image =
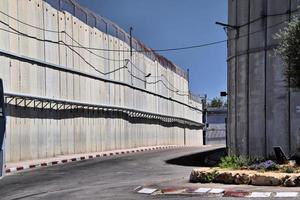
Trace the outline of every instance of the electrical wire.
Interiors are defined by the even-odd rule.
[[[15,29],[8,24],[2,21],[0,21],[0,23],[1,23],[9,27],[9,28],[13,30],[14,31],[10,31],[5,29],[0,28],[0,30],[8,32],[15,34],[20,35],[34,39],[39,41],[52,43],[57,44],[62,44],[66,46],[81,58],[82,58],[85,63],[99,73],[103,75],[107,75],[115,72],[127,67],[128,66],[124,66],[116,69],[112,71],[106,72],[102,72],[95,67],[90,63],[82,56],[76,51],[72,48],[70,47],[74,47],[74,46],[66,44],[65,42],[61,41],[58,42],[50,40],[42,39],[23,33]],[[141,81],[145,82],[149,84],[156,84],[160,82],[169,90],[176,93],[181,96],[189,96],[189,94],[179,94],[179,92],[178,90],[174,90],[170,88],[161,80],[160,80],[153,82],[149,82],[142,79],[134,75],[130,72],[130,75],[135,78]],[[265,29],[261,30],[260,30],[253,32],[252,32],[249,34],[242,35],[237,38],[240,38],[245,37],[256,33],[264,31]],[[287,21],[288,20],[284,20],[271,26],[268,26],[267,29],[277,26]],[[236,38],[234,39],[229,39],[225,41],[235,40]]]
[[[237,28],[239,28],[249,25],[258,21],[265,18],[269,17],[273,17],[285,15],[292,13],[293,13],[297,12],[300,8],[296,8],[296,9],[292,11],[290,10],[285,11],[287,12],[282,13],[278,13],[266,15],[263,15],[248,22],[237,26]]]
[[[159,80],[155,82],[151,82],[145,81],[146,80],[140,78],[135,75],[130,71],[128,69],[127,65],[129,61],[132,62],[128,59],[123,60],[128,62],[123,66],[108,72],[103,72],[99,70],[84,58],[82,55],[72,48],[67,44],[62,41],[59,43],[61,43],[67,47],[73,52],[81,58],[88,66],[92,68],[97,72],[103,75],[108,75],[116,72],[122,69],[127,68],[127,70],[130,75],[131,76],[138,80],[139,80],[148,84],[155,84],[160,82],[169,90],[173,92],[175,92],[179,95],[181,96],[185,96],[186,95],[179,94],[178,91],[179,90],[174,90],[170,88],[161,80]],[[59,44],[50,40],[41,39],[21,32],[15,29],[6,23],[2,21],[0,21],[0,23],[5,24],[3,25],[9,26],[7,27],[11,29],[14,31],[5,30],[7,29],[0,28],[0,30],[14,34],[19,35],[32,39],[39,41],[52,43],[57,44]],[[136,68],[138,69],[137,66]]]
[[[43,31],[58,34],[64,33],[66,35],[74,42],[78,45],[80,46],[77,46],[86,50],[90,53],[100,58],[111,61],[123,62],[124,60],[110,59],[96,54],[88,48],[87,48],[82,45],[71,36],[65,31],[56,31],[38,27],[27,23],[13,17],[1,11],[0,12],[0,13],[20,23],[32,28]],[[113,73],[119,70],[125,68],[123,67],[122,67],[112,71],[106,73],[102,72],[97,69],[92,65],[83,57],[76,51],[73,48],[72,51],[82,58],[86,64],[87,64],[99,73],[103,75],[105,75]],[[11,29],[18,33],[23,34],[21,35],[29,37],[32,39],[39,39],[31,37],[27,34],[22,33],[12,27],[8,24],[2,21],[0,22],[7,26]],[[165,79],[175,90],[171,90],[179,95],[178,92],[180,92],[180,90],[176,88],[163,76]],[[146,73],[138,68],[131,60],[129,60],[132,65],[137,70],[145,75]],[[75,46],[66,44],[64,41],[60,40],[59,39],[58,43],[61,43],[69,48],[72,47],[77,47]],[[135,76],[133,77],[139,80],[144,81],[146,81],[141,79],[134,75],[130,72],[130,75]],[[167,87],[165,83],[162,80],[163,86]],[[148,84],[156,84],[153,82],[148,82]],[[50,42],[50,40],[48,41],[44,41],[46,42]]]
[[[54,31],[41,28],[28,24],[10,16],[1,11],[0,12],[0,13],[4,14],[9,17],[21,23],[37,29],[54,33],[64,33],[69,37],[76,43],[78,44],[78,46],[74,45],[69,45],[64,42],[65,41],[58,40],[60,41],[55,41],[44,39],[42,39],[20,32],[12,27],[8,24],[2,21],[0,21],[0,22],[8,27],[14,31],[11,31],[0,28],[0,30],[9,32],[11,33],[20,35],[31,38],[39,41],[52,43],[57,44],[61,44],[66,46],[79,56],[87,64],[100,74],[107,75],[115,72],[124,68],[127,68],[127,64],[124,66],[108,72],[101,72],[101,71],[97,69],[82,56],[78,52],[71,48],[71,47],[76,48],[82,48],[99,57],[99,55],[98,55],[91,51],[89,50],[111,50],[109,49],[101,49],[95,48],[85,47],[75,40],[68,34],[64,31],[58,32],[60,31]],[[188,49],[197,48],[214,45],[226,42],[251,35],[279,25],[285,22],[290,19],[288,19],[278,23],[263,29],[264,30],[259,30],[251,33],[239,36],[236,38],[212,42],[199,45],[195,45],[186,47],[164,49],[152,50],[155,51],[168,51],[183,50]],[[179,90],[174,90],[170,88],[161,80],[160,80],[153,82],[148,82],[134,75],[130,72],[131,76],[132,76],[137,79],[145,82],[149,84],[155,84],[159,82],[162,82],[165,87],[171,91],[177,93],[178,95],[182,95],[183,94],[178,94]],[[107,58],[100,56],[101,57],[101,58],[113,61],[126,61],[124,60],[116,60]],[[145,74],[146,73],[141,70],[130,61],[136,69]],[[123,50],[113,50],[116,51],[127,52],[129,51]],[[135,51],[138,52],[144,52],[142,51]],[[165,76],[164,78],[169,82],[166,78]],[[173,85],[171,86],[175,88]]]
[[[169,86],[170,85],[174,90],[175,93],[175,90],[178,95],[179,93],[180,92],[188,95],[190,93],[182,90],[180,90],[173,85],[163,74],[159,76],[151,76],[148,78],[154,78],[161,77],[165,79]],[[132,65],[135,68],[145,76],[146,75],[148,74],[144,72],[145,71],[140,70],[140,68],[135,65],[130,59],[129,61]],[[149,81],[151,82],[145,82],[148,84],[153,84],[157,83],[157,81],[153,82]]]
[[[99,70],[95,67],[89,62],[79,53],[75,50],[69,46],[69,45],[62,41],[58,42],[52,41],[53,40],[42,39],[32,36],[29,35],[21,32],[8,25],[8,24],[0,20],[0,24],[1,23],[9,27],[12,31],[1,28],[0,29],[1,30],[10,33],[23,36],[28,38],[43,42],[46,42],[54,44],[62,44],[67,47],[73,52],[81,58],[88,66],[92,68],[99,73],[103,75],[108,75],[117,71],[124,68],[124,66],[111,71],[105,72],[103,72]]]
[[[227,42],[231,40],[236,39],[234,38],[232,39],[222,40],[206,43],[201,44],[197,45],[188,46],[184,47],[173,48],[159,49],[154,49],[151,51],[156,52],[174,51],[187,50],[189,49],[200,48],[215,45]],[[26,23],[7,14],[1,11],[0,12],[2,14],[14,20],[23,24],[31,27],[40,30],[48,32],[57,33],[64,33],[68,35],[71,39],[73,39],[71,36],[64,31],[56,31],[42,28]],[[128,52],[130,52],[130,50],[121,50],[111,49],[99,48],[85,47],[82,45],[77,46],[75,45],[70,45],[71,47],[82,48],[91,50],[106,51]],[[248,25],[255,22],[260,19],[267,17],[274,16],[278,16],[296,12],[296,10],[297,12],[300,8],[298,8],[293,11],[289,12],[276,14],[263,16],[264,17],[260,17],[242,25],[236,27],[239,28]],[[134,48],[133,52],[146,52],[148,51],[140,50],[135,50]],[[287,21],[289,20],[284,20]]]

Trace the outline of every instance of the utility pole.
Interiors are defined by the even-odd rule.
[[[189,82],[190,84],[190,71],[188,67],[187,71],[187,75],[188,85],[188,90],[190,90],[189,84],[190,86]]]
[[[131,66],[130,70],[131,76],[131,85],[133,85],[133,81],[132,70],[132,63],[133,65],[132,60],[133,53],[132,40],[132,35],[133,27],[130,27],[130,59],[131,65],[129,66]]]
[[[1,78],[0,81],[0,178],[4,175],[5,171],[4,166],[5,166],[4,159],[4,150],[5,152],[4,145],[5,147],[4,142],[5,134],[6,124],[5,107],[4,101],[4,97],[3,82]]]
[[[130,27],[130,56],[132,59],[132,33],[133,29],[134,28]]]
[[[204,98],[202,104],[203,102],[203,113],[202,118],[204,126],[203,133],[203,145],[206,145],[206,137],[207,121],[207,95],[205,94]]]

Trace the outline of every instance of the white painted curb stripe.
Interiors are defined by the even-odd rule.
[[[220,189],[214,188],[216,189],[212,189],[208,192],[214,194],[219,194],[224,192],[224,189]]]
[[[298,196],[298,192],[277,192],[275,196],[276,197],[297,197]]]
[[[144,188],[140,190],[139,189],[138,193],[146,194],[150,194],[154,193],[157,189],[151,188]]]
[[[271,192],[253,192],[247,197],[270,197],[271,196]]]
[[[30,168],[29,165],[25,165],[24,164],[23,169],[29,169]]]
[[[210,188],[199,188],[193,192],[197,193],[206,193],[212,189]]]
[[[14,167],[9,169],[11,170],[9,171],[13,172],[17,171],[16,167]]]
[[[125,151],[123,150],[116,151],[112,152],[107,152],[99,153],[96,155],[92,155],[82,156],[75,158],[66,159],[48,162],[21,166],[19,167],[6,168],[5,170],[7,174],[10,174],[14,172],[21,171],[27,169],[39,168],[42,167],[55,165],[60,164],[70,163],[70,162],[86,160],[95,158],[104,157],[104,153],[106,156],[106,157],[118,155],[121,155],[123,151],[124,153],[122,154],[140,152],[150,150],[148,151],[152,150],[172,148],[178,148],[185,147],[187,148],[189,146],[181,146],[174,145],[170,146],[160,146],[148,148],[129,149]],[[57,162],[57,164],[53,164],[52,162]],[[84,157],[86,159],[81,159]],[[19,168],[21,169],[16,169]]]

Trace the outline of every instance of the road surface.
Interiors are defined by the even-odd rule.
[[[158,150],[154,151],[137,153],[129,155],[123,155],[71,163],[27,171],[17,174],[4,177],[0,182],[0,200],[35,199],[44,199],[48,200],[67,199],[74,200],[83,199],[87,200],[92,199],[128,199],[132,200],[149,199],[207,199],[196,196],[163,196],[138,194],[133,190],[138,186],[162,182],[170,182],[179,180],[187,182],[190,173],[193,167],[180,166],[176,165],[166,164],[165,160],[188,154],[194,153],[207,150],[207,148],[201,147],[195,148],[184,148],[164,150]],[[232,199],[237,200],[237,198]]]

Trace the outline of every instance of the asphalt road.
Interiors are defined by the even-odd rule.
[[[112,157],[83,161],[27,171],[14,175],[7,176],[0,180],[0,200],[6,200],[29,199],[73,199],[71,200],[84,199],[86,200],[91,199],[127,199],[131,200],[150,199],[208,199],[197,196],[163,196],[138,194],[132,190],[137,187],[143,185],[150,185],[154,183],[169,182],[180,180],[188,181],[189,175],[193,167],[179,166],[165,163],[165,160],[206,150],[205,148],[184,148],[169,150],[159,150],[155,151],[138,153],[130,155],[123,155]],[[235,200],[239,198],[232,198]]]

